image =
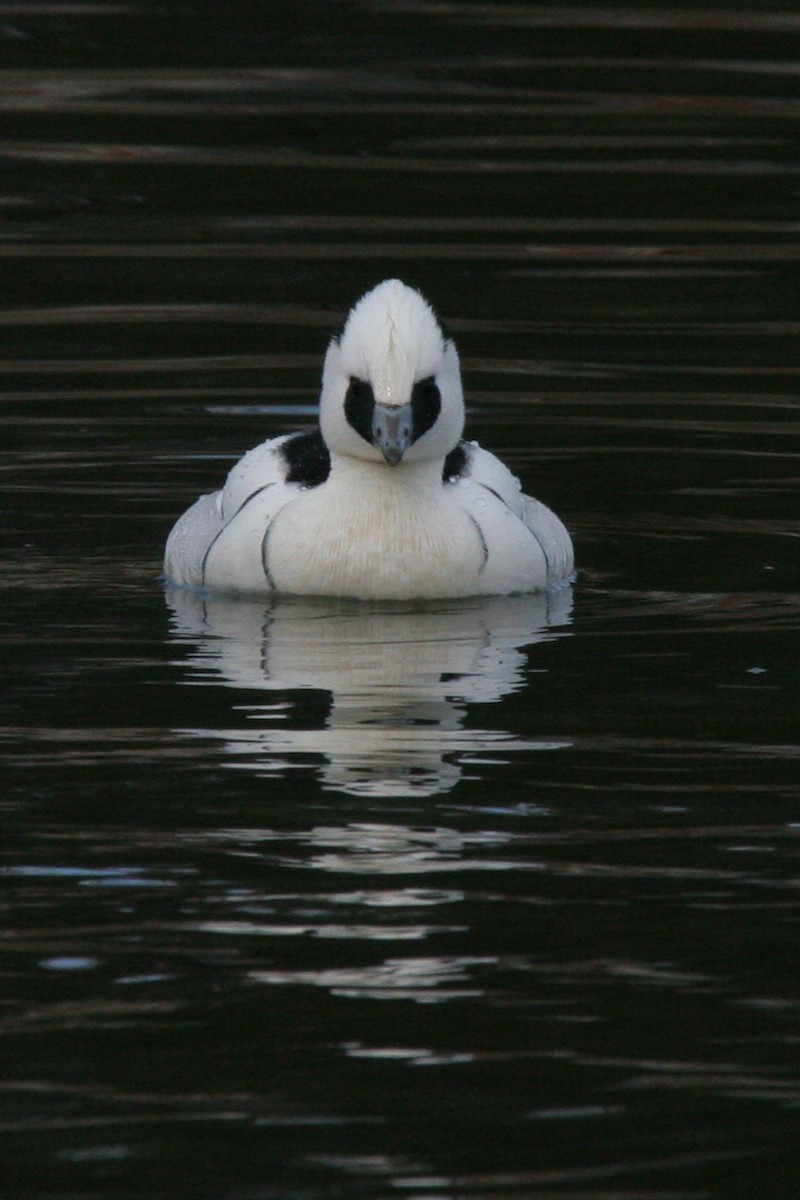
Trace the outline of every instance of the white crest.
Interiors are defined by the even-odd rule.
[[[418,292],[394,278],[380,284],[360,299],[349,314],[339,342],[343,365],[349,374],[371,381],[376,402],[390,406],[407,404],[414,383],[435,374],[441,363],[444,352],[444,338],[432,309]]]

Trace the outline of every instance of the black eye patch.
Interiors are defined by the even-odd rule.
[[[411,403],[413,418],[413,428],[412,441],[416,441],[434,425],[441,411],[441,397],[439,388],[433,376],[417,381],[412,390]]]
[[[373,415],[375,402],[373,390],[371,384],[352,376],[345,396],[344,407],[346,419],[352,428],[368,443],[372,442]]]
[[[367,442],[373,442],[373,420],[375,404],[374,392],[370,383],[353,376],[350,380],[344,402],[345,416],[351,427]],[[441,411],[441,397],[439,388],[432,376],[419,381],[413,386],[410,401],[412,413],[412,442],[424,435],[435,423]]]

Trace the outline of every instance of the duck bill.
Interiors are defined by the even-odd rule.
[[[402,459],[405,452],[412,441],[413,429],[413,417],[411,405],[391,406],[376,404],[374,408],[372,427],[372,442],[381,452],[386,462],[395,467]]]

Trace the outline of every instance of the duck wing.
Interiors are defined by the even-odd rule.
[[[233,466],[221,490],[200,497],[178,520],[168,538],[165,552],[164,569],[167,579],[175,583],[204,587],[208,582],[207,570],[212,552],[216,565],[214,573],[217,577],[232,555],[252,561],[254,578],[260,582],[260,543],[270,519],[290,500],[303,491],[324,482],[330,470],[329,454],[319,430],[285,435],[268,440],[249,451]]]
[[[489,493],[500,501],[518,518],[539,544],[547,565],[547,584],[554,584],[569,578],[574,571],[574,553],[569,533],[557,515],[539,500],[523,493],[518,479],[501,460],[475,443],[463,442],[452,452],[445,464],[444,480],[458,489],[460,484],[465,490],[464,499],[468,500],[471,485]],[[480,521],[480,517],[473,503],[468,505]]]
[[[268,440],[249,451],[231,469],[220,495],[221,512],[224,520],[230,520],[255,493],[267,486],[293,486],[292,494],[298,490],[317,486],[326,480],[330,470],[330,456],[319,429],[307,432],[293,433]]]

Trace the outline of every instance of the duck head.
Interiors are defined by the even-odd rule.
[[[340,334],[331,341],[324,361],[319,424],[330,452],[395,466],[401,463],[444,458],[461,438],[464,422],[464,405],[458,357],[454,344],[445,336],[431,308],[420,293],[395,279],[385,281],[363,296],[350,311]]]

